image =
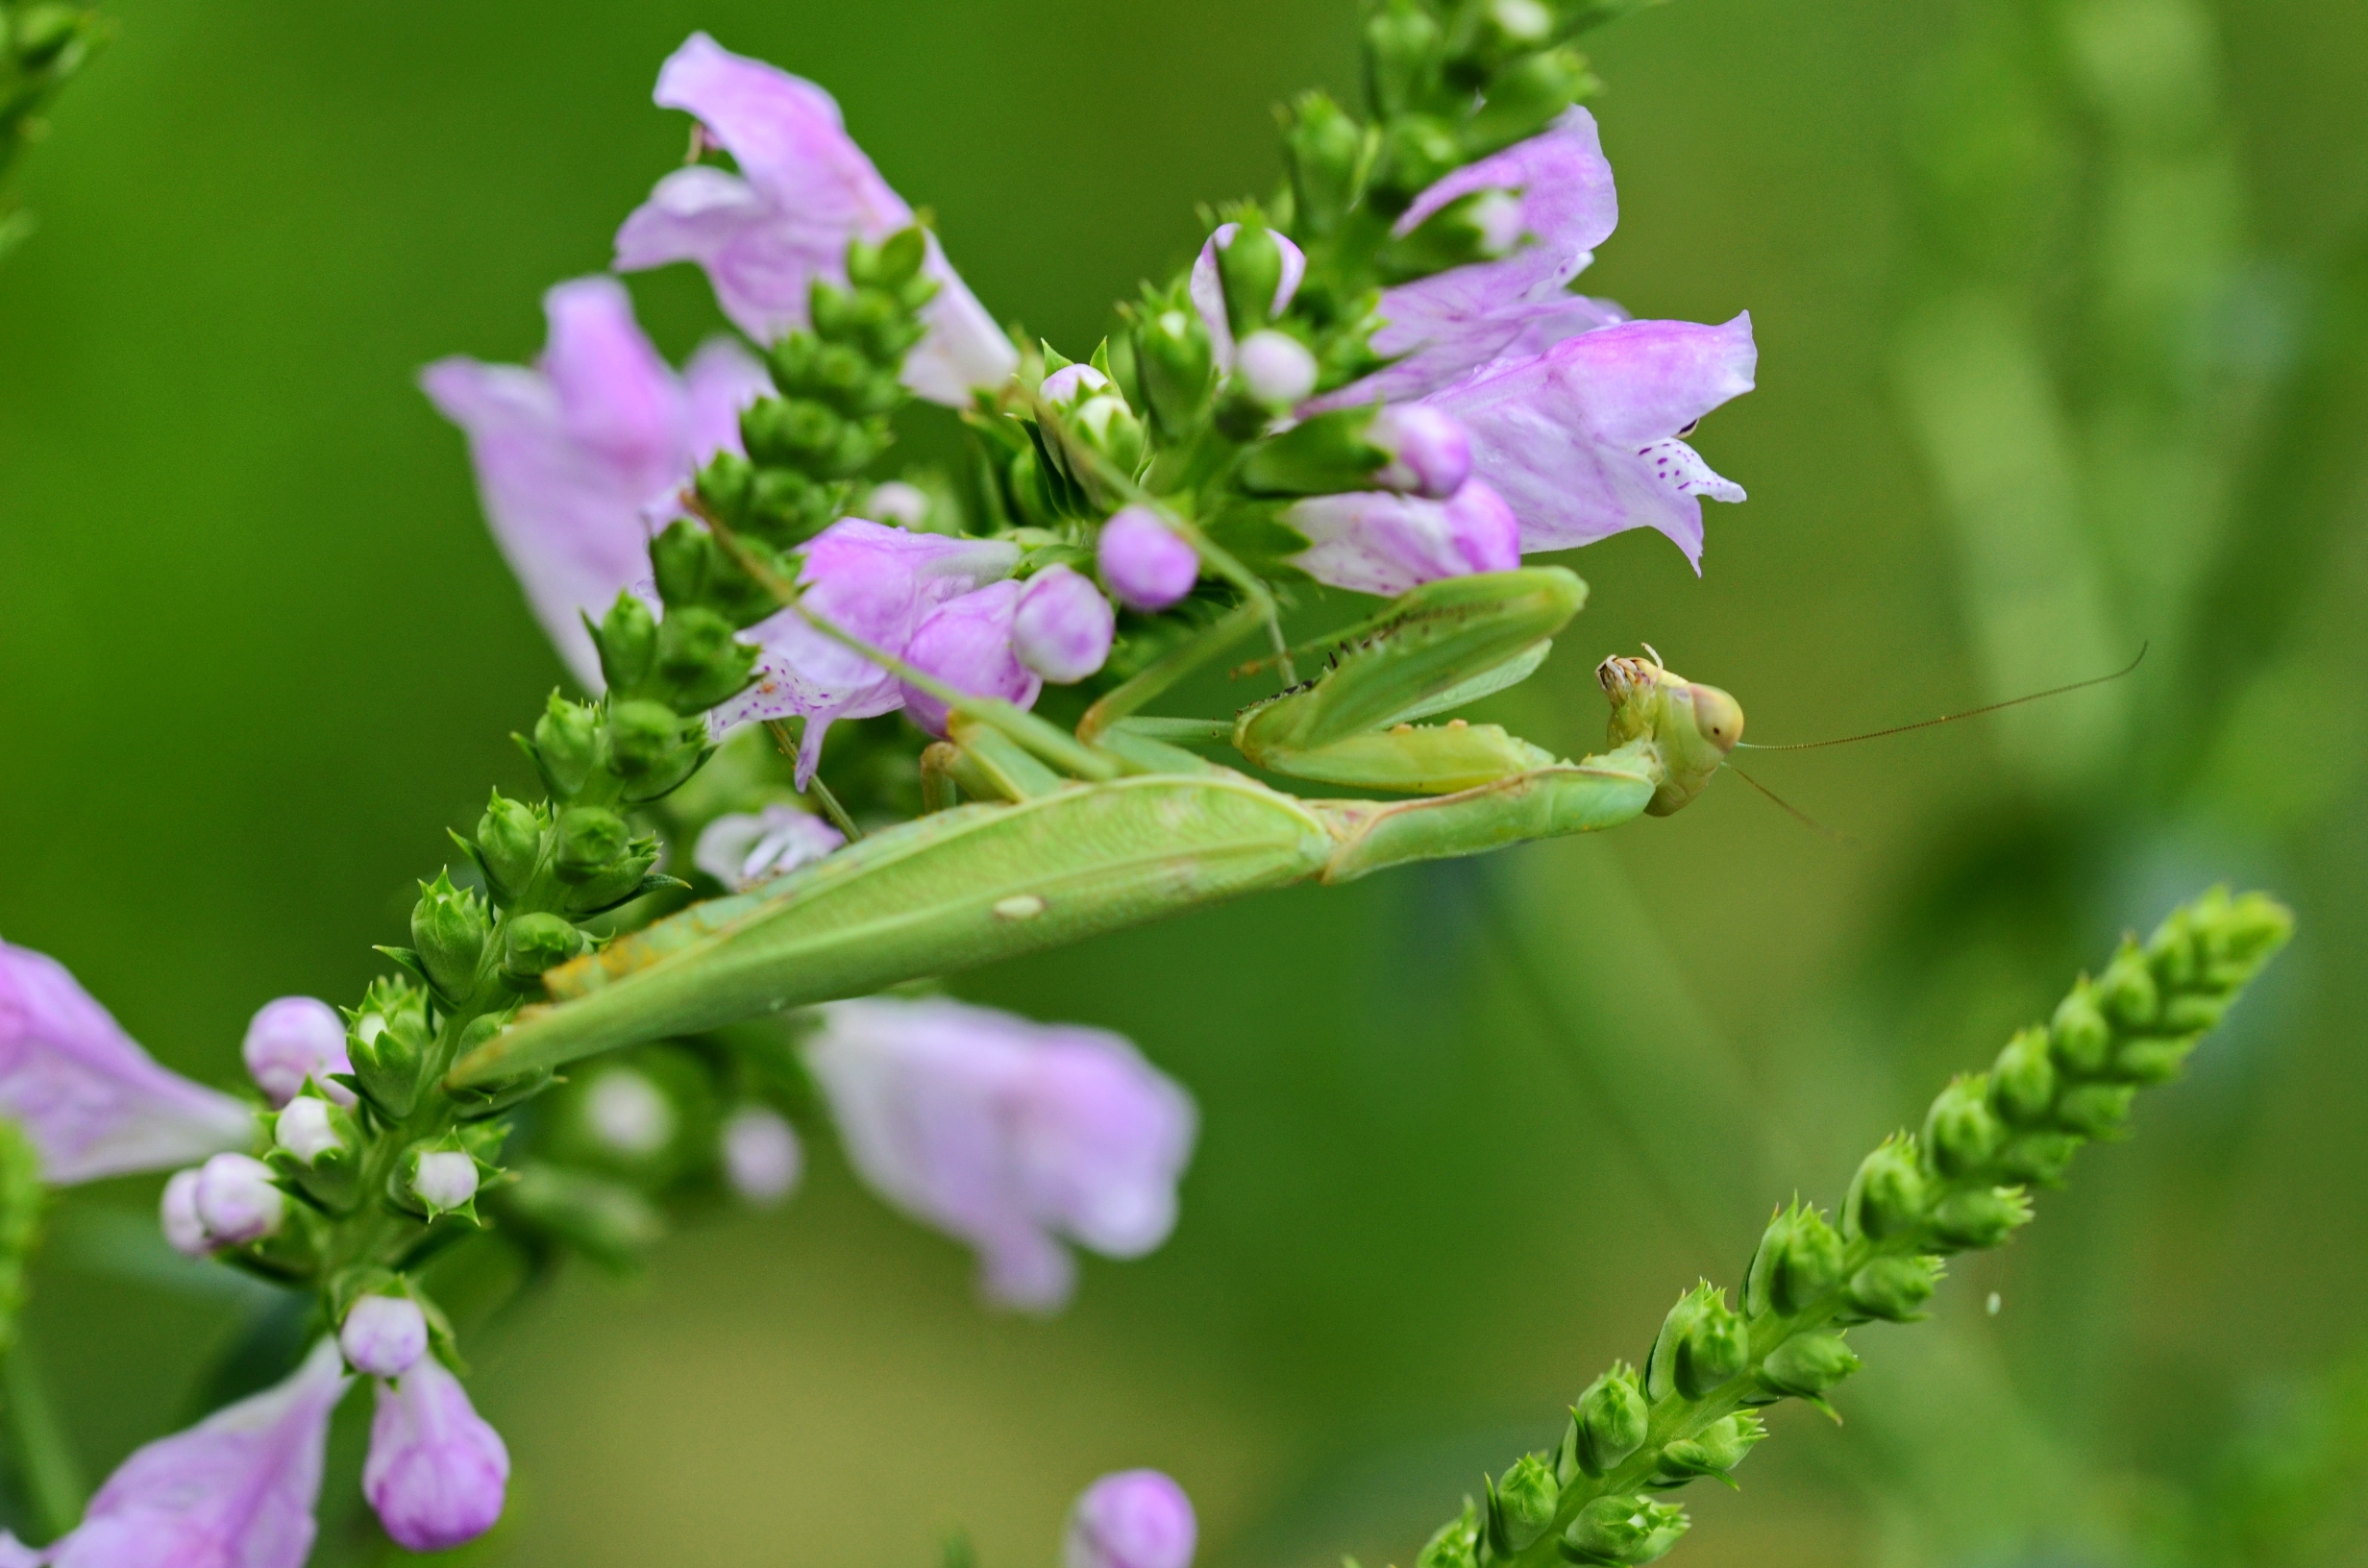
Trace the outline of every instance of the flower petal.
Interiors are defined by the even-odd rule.
[[[1473,478],[1445,502],[1391,492],[1362,492],[1310,498],[1293,504],[1285,520],[1312,542],[1295,562],[1319,580],[1334,586],[1382,596],[1394,596],[1423,582],[1481,572],[1511,570],[1519,565],[1521,544],[1518,521],[1502,498],[1484,481]]]

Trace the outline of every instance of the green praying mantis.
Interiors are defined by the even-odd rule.
[[[1527,678],[1587,600],[1586,583],[1563,567],[1533,567],[1418,585],[1342,636],[1321,674],[1245,708],[1230,723],[1137,717],[1158,689],[1245,627],[1240,612],[1212,627],[1190,655],[1104,698],[1071,733],[1004,703],[947,692],[950,735],[923,757],[926,815],[871,835],[760,890],[696,904],[547,973],[548,1002],[526,1008],[507,1030],[456,1061],[449,1084],[481,1091],[605,1050],[977,967],[1268,889],[1306,882],[1337,884],[1412,862],[1460,856],[1679,811],[1705,788],[1741,736],[1744,715],[1729,693],[1678,676],[1655,659],[1610,657],[1596,672],[1612,707],[1606,750],[1565,761],[1493,724],[1422,723]],[[1400,795],[1402,799],[1302,798],[1203,757],[1192,746],[1222,744],[1267,773]]]

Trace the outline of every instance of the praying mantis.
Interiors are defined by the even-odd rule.
[[[547,973],[548,1002],[525,1008],[506,1031],[459,1058],[447,1080],[455,1090],[487,1090],[605,1050],[977,967],[1262,891],[1305,882],[1338,884],[1412,862],[1467,855],[1679,811],[1706,787],[1742,733],[1743,712],[1729,693],[1675,675],[1655,659],[1610,657],[1596,672],[1612,707],[1606,750],[1565,761],[1493,724],[1421,723],[1527,678],[1586,602],[1586,583],[1563,567],[1536,567],[1443,579],[1415,587],[1342,636],[1321,674],[1245,708],[1230,723],[1137,717],[1158,688],[1243,627],[1221,621],[1196,650],[1153,680],[1130,682],[1090,711],[1073,735],[1007,704],[948,691],[950,735],[923,757],[926,815],[875,833],[762,889],[696,904]],[[1202,757],[1192,746],[1223,744],[1266,773],[1407,796],[1407,799],[1303,798]]]

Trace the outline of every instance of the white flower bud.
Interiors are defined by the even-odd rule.
[[[412,1191],[432,1212],[457,1210],[469,1204],[479,1188],[479,1175],[474,1158],[462,1151],[437,1150],[422,1153],[417,1160],[411,1185]]]
[[[244,1154],[226,1153],[213,1156],[197,1171],[193,1209],[209,1238],[217,1245],[240,1245],[275,1232],[284,1216],[285,1197],[272,1182],[269,1168],[261,1162]]]
[[[426,1353],[429,1336],[425,1314],[417,1303],[406,1297],[365,1295],[352,1305],[337,1338],[347,1360],[360,1374],[383,1378],[399,1377],[412,1368]]]
[[[1319,369],[1312,353],[1295,339],[1272,329],[1263,329],[1245,337],[1237,349],[1236,371],[1243,384],[1257,401],[1271,407],[1289,407],[1307,398],[1315,389]]]
[[[629,1068],[613,1068],[602,1074],[590,1087],[585,1105],[586,1119],[595,1136],[614,1150],[629,1157],[648,1156],[663,1148],[674,1136],[677,1119],[675,1110],[660,1090],[646,1075]]]
[[[725,1171],[729,1185],[740,1197],[753,1204],[766,1205],[779,1201],[796,1188],[802,1172],[802,1152],[794,1129],[786,1119],[769,1108],[751,1105],[734,1112],[722,1128],[722,1148]]]
[[[161,1228],[165,1238],[175,1251],[193,1258],[210,1256],[214,1244],[196,1210],[196,1193],[201,1172],[192,1168],[179,1171],[169,1179],[163,1190],[160,1206]]]
[[[911,529],[920,528],[927,520],[930,508],[929,498],[925,491],[905,481],[890,480],[876,486],[866,499],[863,516],[869,520]]]
[[[301,1096],[290,1101],[275,1119],[274,1136],[276,1144],[308,1165],[315,1164],[322,1155],[343,1148],[344,1144],[332,1124],[327,1101],[309,1096]]]

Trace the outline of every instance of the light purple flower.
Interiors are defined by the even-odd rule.
[[[310,1078],[333,1102],[350,1109],[357,1103],[353,1090],[328,1081],[331,1073],[350,1073],[345,1021],[332,1005],[309,996],[285,996],[267,1003],[256,1014],[243,1040],[241,1056],[250,1074],[274,1108],[286,1105]]]
[[[659,72],[654,102],[694,114],[713,140],[732,156],[739,173],[698,164],[667,174],[616,235],[616,266],[627,272],[690,259],[705,270],[725,313],[758,342],[770,342],[807,322],[810,285],[817,277],[844,284],[846,252],[851,239],[876,241],[912,224],[914,215],[845,132],[838,106],[823,88],[761,61],[731,54],[699,32],[670,57]],[[999,386],[1018,365],[1017,352],[950,266],[931,234],[924,270],[940,287],[922,314],[929,331],[903,363],[902,381],[916,395],[957,407],[968,404],[974,390]]]
[[[248,1143],[258,1132],[255,1117],[240,1102],[199,1086],[158,1066],[55,959],[0,941],[0,1112],[18,1122],[40,1156],[43,1180],[60,1185],[178,1164]]]
[[[1074,1288],[1074,1265],[1060,1236],[1112,1257],[1138,1257],[1163,1242],[1175,1222],[1175,1185],[1190,1155],[1197,1120],[1190,1098],[1118,1035],[1080,1026],[1040,1025],[1000,1011],[942,1000],[868,999],[829,1005],[807,1053],[857,1171],[892,1204],[970,1242],[980,1253],[984,1292],[998,1303],[1044,1311],[1061,1307]]]
[[[1139,1469],[1104,1475],[1082,1493],[1072,1509],[1065,1544],[1063,1568],[1189,1568],[1196,1546],[1196,1519],[1188,1496],[1172,1479],[1154,1469]]]
[[[740,1197],[752,1204],[769,1205],[779,1202],[795,1189],[802,1176],[802,1149],[793,1126],[782,1115],[765,1106],[748,1105],[732,1113],[724,1123],[721,1135],[723,1165],[728,1183]]]
[[[429,1332],[425,1314],[418,1303],[407,1297],[374,1294],[362,1296],[352,1305],[338,1333],[338,1344],[347,1361],[357,1372],[380,1378],[395,1378],[409,1372],[428,1352]]]
[[[201,1172],[192,1168],[177,1172],[169,1178],[162,1191],[160,1206],[160,1228],[169,1245],[184,1256],[201,1258],[210,1255],[215,1245],[197,1211],[196,1193]]]
[[[1636,527],[1652,527],[1672,539],[1699,571],[1703,538],[1699,497],[1740,502],[1743,489],[1717,475],[1678,436],[1712,409],[1752,388],[1756,360],[1750,319],[1746,313],[1717,327],[1664,321],[1629,322],[1571,337],[1537,357],[1500,361],[1425,402],[1461,419],[1469,435],[1474,475],[1494,487],[1519,520],[1524,552],[1579,547]]]
[[[1103,524],[1098,543],[1097,566],[1103,581],[1117,598],[1133,609],[1148,613],[1168,608],[1191,593],[1200,574],[1197,552],[1147,507],[1130,506],[1122,509]]]
[[[731,813],[717,817],[701,831],[692,859],[698,868],[734,891],[743,891],[820,859],[845,845],[845,837],[837,828],[809,812],[782,803],[772,803],[757,813]]]
[[[1617,306],[1566,293],[1566,283],[1592,260],[1593,248],[1611,234],[1618,219],[1615,184],[1591,114],[1575,107],[1545,133],[1454,171],[1422,192],[1394,226],[1401,236],[1457,198],[1491,190],[1518,192],[1520,229],[1529,238],[1497,259],[1470,263],[1382,291],[1379,312],[1386,325],[1370,339],[1374,351],[1396,361],[1381,371],[1317,400],[1310,408],[1344,407],[1376,401],[1402,402],[1431,393],[1497,357],[1541,353],[1563,338],[1627,319]]]
[[[1439,501],[1454,496],[1469,475],[1471,462],[1468,437],[1459,421],[1440,410],[1420,404],[1387,405],[1376,415],[1366,435],[1367,443],[1391,454],[1388,463],[1373,476],[1379,486]]]
[[[409,1552],[447,1550],[481,1535],[500,1519],[510,1465],[504,1440],[475,1411],[457,1379],[432,1357],[424,1357],[398,1380],[379,1384],[362,1490],[389,1536]]]
[[[1027,583],[1013,618],[1012,646],[1020,663],[1054,684],[1073,684],[1099,671],[1107,660],[1114,639],[1115,614],[1108,600],[1089,579],[1066,565],[1055,564],[1035,575]]]
[[[1210,335],[1216,363],[1221,372],[1233,369],[1235,340],[1228,315],[1218,253],[1230,248],[1240,230],[1239,223],[1229,222],[1217,227],[1195,260],[1188,286],[1189,294]],[[1306,260],[1302,250],[1279,232],[1270,231],[1281,256],[1281,271],[1269,314],[1277,318],[1288,308],[1305,276]]]
[[[597,653],[580,616],[601,617],[621,592],[649,577],[647,547],[654,527],[677,515],[675,496],[717,450],[739,452],[738,412],[772,388],[763,369],[742,347],[722,338],[702,346],[678,378],[664,362],[634,322],[630,299],[614,278],[593,277],[558,284],[544,296],[550,335],[535,368],[491,365],[456,355],[422,371],[421,385],[437,408],[466,431],[483,505],[496,539],[546,632],[587,690],[603,687]]]
[[[974,696],[1001,698],[1024,708],[1032,706],[1043,686],[1042,677],[1021,663],[1013,649],[1013,625],[1024,585],[1008,578],[944,602],[922,620],[904,652],[911,667],[956,690]],[[933,735],[945,736],[949,709],[935,696],[908,684],[902,692],[910,719]]]
[[[259,1239],[277,1230],[285,1213],[285,1196],[274,1183],[270,1167],[260,1161],[240,1153],[229,1152],[214,1155],[199,1167],[193,1194],[194,1213],[214,1246],[236,1246]]]
[[[1295,557],[1295,564],[1327,585],[1391,597],[1420,583],[1475,573],[1511,570],[1520,565],[1520,529],[1513,512],[1490,485],[1476,478],[1468,480],[1448,502],[1389,492],[1361,492],[1308,498],[1293,504],[1284,520],[1310,539],[1312,547]]]
[[[835,523],[804,547],[800,578],[807,610],[849,635],[900,658],[923,619],[941,602],[1008,575],[1019,559],[1019,548],[1009,542],[918,533],[851,517]],[[796,777],[802,790],[813,772],[828,724],[837,719],[870,717],[893,711],[903,701],[898,677],[808,625],[795,609],[786,609],[759,624],[748,635],[763,649],[753,685],[717,708],[712,721],[718,734],[746,723],[802,714],[806,719]]]
[[[293,1375],[274,1387],[225,1409],[186,1431],[147,1444],[131,1455],[99,1489],[75,1530],[41,1552],[28,1553],[11,1536],[0,1534],[0,1563],[69,1568],[304,1568],[317,1531],[316,1507],[330,1417],[348,1385],[334,1342],[324,1338]]]

